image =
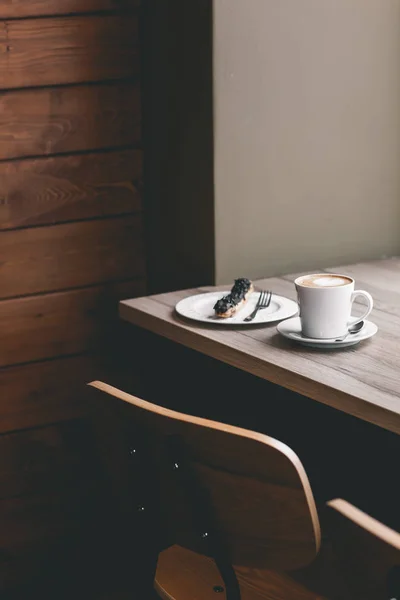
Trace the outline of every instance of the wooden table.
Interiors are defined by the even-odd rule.
[[[396,433],[400,433],[400,257],[384,260],[330,268],[325,272],[338,272],[354,277],[356,281],[356,288],[368,290],[373,296],[375,305],[370,319],[378,325],[379,331],[375,337],[356,346],[335,351],[324,351],[303,347],[285,339],[277,333],[275,324],[237,329],[204,325],[184,320],[174,313],[174,307],[179,300],[189,295],[217,289],[225,289],[229,286],[199,288],[121,301],[120,306],[120,317],[127,321],[245,371],[347,413]],[[270,289],[275,293],[296,299],[296,293],[293,283],[298,274],[256,281],[256,287]]]

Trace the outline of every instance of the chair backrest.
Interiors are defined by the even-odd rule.
[[[308,478],[300,461],[293,451],[284,444],[263,434],[179,413],[144,401],[99,381],[88,384],[102,393],[95,398],[97,410],[103,408],[102,421],[105,425],[105,444],[110,447],[117,443],[120,448],[119,461],[124,453],[123,461],[145,455],[149,462],[145,471],[158,479],[158,487],[165,518],[171,537],[171,542],[215,558],[207,542],[217,539],[226,551],[232,564],[256,568],[295,569],[310,563],[316,557],[320,544],[320,529],[318,516]],[[121,428],[111,441],[107,432],[116,417]]]
[[[329,512],[330,535],[332,539],[334,550],[349,586],[355,598],[365,600],[400,600],[400,534],[355,507],[343,499],[336,499],[328,502]]]

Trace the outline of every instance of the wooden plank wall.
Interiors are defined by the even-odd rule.
[[[0,527],[0,594],[17,586],[31,584],[48,566],[62,542],[81,530],[96,487],[96,457],[91,456],[91,428],[85,401],[85,382],[94,377],[103,377],[108,354],[116,352],[117,300],[145,293],[146,277],[141,191],[142,168],[138,30],[138,0],[0,0]]]

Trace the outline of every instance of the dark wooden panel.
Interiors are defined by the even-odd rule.
[[[138,86],[126,83],[115,85],[74,86],[63,88],[13,91],[0,94],[0,159],[12,158],[26,156],[47,155],[55,153],[97,149],[134,144],[140,140],[140,92]]]
[[[145,272],[145,265],[143,241],[142,215],[134,215],[108,219],[64,224],[39,228],[30,228],[0,233],[0,294],[2,298],[59,290],[105,282],[144,276]]]
[[[0,302],[0,366],[32,361],[61,355],[76,354],[88,349],[96,351],[111,338],[118,322],[118,300],[145,294],[145,285],[143,279],[130,282],[105,285],[86,289],[4,301]]]
[[[42,580],[51,581],[54,592],[58,589],[66,587],[69,577],[73,578],[80,563],[86,567],[89,563],[92,553],[96,551],[90,544],[90,532],[92,512],[98,512],[102,499],[90,467],[85,478],[76,478],[68,493],[60,492],[31,494],[0,500],[0,592]],[[9,598],[25,598],[38,596],[17,593]],[[68,597],[56,593],[45,597]],[[102,529],[102,522],[98,520],[98,527]],[[74,557],[77,553],[79,558],[76,563]],[[97,543],[101,544],[104,540],[97,539]],[[105,539],[105,551],[108,546]],[[75,593],[78,588],[75,581]]]
[[[142,175],[142,153],[138,150],[129,150],[121,152],[117,152],[26,160],[0,163],[0,229],[42,224],[55,223],[65,221],[132,212],[141,208],[140,184]]]
[[[69,545],[87,530],[86,524],[92,512],[98,510],[96,505],[91,511],[91,498],[95,497],[101,472],[101,466],[95,454],[91,424],[88,420],[78,420],[35,430],[0,436],[0,531],[0,590],[35,578],[35,572],[40,568],[42,577],[49,568],[49,577],[53,568],[60,568],[68,554],[61,552],[62,548]],[[35,571],[31,571],[29,567],[33,562]],[[98,504],[102,503],[99,496]]]
[[[16,496],[48,492],[62,492],[68,493],[68,489],[72,488],[75,481],[95,476],[92,463],[94,455],[89,420],[74,420],[54,425],[6,435],[0,435],[0,500]]]
[[[139,0],[12,0],[8,0],[0,5],[0,18],[19,18],[29,16],[54,15],[58,14],[81,13],[96,11],[120,9],[129,9],[139,6]]]
[[[87,414],[85,383],[99,376],[104,371],[92,357],[84,356],[79,356],[0,369],[0,388],[2,392],[2,398],[0,402],[0,433],[52,423],[73,418]]]
[[[102,16],[50,18],[44,19],[31,19],[0,22],[0,89],[94,81],[130,77],[138,73],[139,64],[137,40],[137,17],[126,15],[111,16]]]
[[[61,358],[48,361],[31,363],[0,369],[0,387],[1,391],[0,410],[0,434],[85,416],[89,414],[90,408],[87,402],[87,382],[100,378],[122,389],[129,389],[133,393],[141,394],[141,381],[138,376],[137,360],[132,364],[131,348],[140,343],[129,327],[116,322],[113,338],[109,341],[114,345],[106,347],[104,354],[94,356],[84,355]],[[132,293],[138,290],[127,290]],[[145,293],[143,288],[139,293]]]
[[[45,573],[45,563],[51,570],[52,566],[51,557],[58,547],[58,540],[63,540],[69,532],[74,531],[75,535],[79,522],[79,508],[80,496],[75,493],[73,498],[71,493],[63,501],[59,496],[49,495],[40,495],[0,500],[0,525],[1,529],[0,550],[0,593],[24,582],[36,579],[35,571],[39,570],[42,577]]]
[[[42,539],[48,540],[63,532],[74,520],[77,508],[76,503],[76,497],[74,503],[70,502],[69,514],[61,514],[62,499],[59,494],[55,494],[42,495],[30,495],[26,497],[5,499],[0,501],[1,544],[2,552],[5,548],[13,549],[22,548],[25,544],[29,546],[34,541],[38,542]],[[65,495],[65,505],[71,498]],[[73,519],[67,519],[72,514]]]

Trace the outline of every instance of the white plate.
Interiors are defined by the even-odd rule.
[[[190,296],[178,302],[175,308],[178,314],[189,319],[210,324],[226,325],[254,325],[272,322],[290,317],[298,312],[298,303],[287,298],[273,294],[269,308],[259,310],[253,321],[245,323],[244,318],[248,316],[255,308],[260,292],[258,291],[252,293],[247,302],[233,317],[227,318],[219,318],[215,316],[214,306],[217,301],[230,292],[230,290],[220,292],[211,292]]]
[[[296,341],[301,344],[312,347],[329,349],[336,348],[342,348],[352,346],[375,335],[378,331],[378,327],[370,321],[366,320],[363,328],[358,333],[349,335],[345,340],[337,342],[331,339],[327,340],[318,340],[311,338],[304,337],[301,332],[301,323],[299,317],[295,317],[278,324],[277,329],[280,334],[289,339]]]

